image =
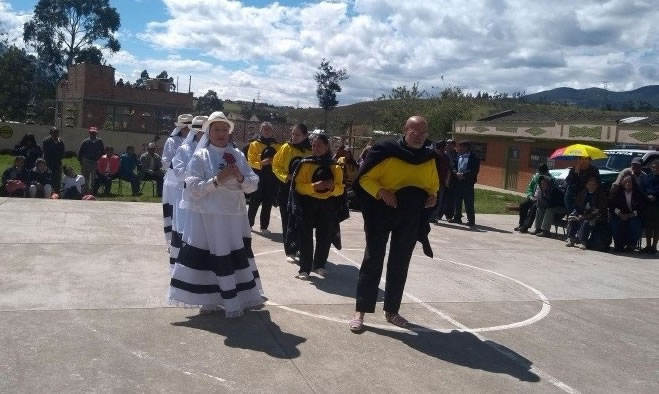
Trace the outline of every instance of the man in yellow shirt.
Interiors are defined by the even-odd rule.
[[[270,215],[272,206],[276,198],[279,182],[273,172],[272,167],[273,158],[281,146],[273,137],[273,131],[272,124],[268,122],[263,122],[260,128],[260,136],[249,144],[247,156],[248,162],[250,166],[259,177],[259,183],[257,191],[250,196],[248,214],[248,219],[251,228],[255,223],[256,212],[261,205],[260,222],[260,231],[265,234],[269,232],[268,228],[270,220]]]
[[[426,255],[433,256],[427,237],[430,228],[428,221],[429,209],[435,206],[440,185],[433,150],[424,146],[428,133],[428,125],[426,120],[418,115],[408,119],[404,127],[404,138],[397,140],[387,140],[376,143],[371,149],[352,186],[361,198],[366,240],[365,252],[359,276],[356,299],[356,310],[354,318],[350,323],[350,329],[355,332],[363,331],[364,313],[374,313],[389,235],[391,239],[388,261],[384,303],[385,318],[389,323],[405,328],[409,323],[399,313],[410,260],[417,240],[421,241]]]

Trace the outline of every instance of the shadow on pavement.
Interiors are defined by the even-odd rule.
[[[274,232],[264,233],[260,231],[252,230],[253,233],[258,235],[262,237],[278,243],[282,243],[283,245],[283,234],[278,232],[276,233]],[[283,246],[282,244],[282,248],[283,250]]]
[[[465,224],[456,224],[441,222],[439,222],[434,226],[466,231],[475,232],[491,232],[507,234],[512,234],[513,231],[504,230],[493,227],[476,224],[474,227],[470,227]]]
[[[271,320],[270,312],[266,310],[247,311],[242,317],[235,319],[226,319],[222,313],[189,316],[187,321],[170,323],[172,326],[187,327],[202,330],[225,337],[224,344],[230,347],[265,353],[274,358],[289,359],[297,358],[301,354],[297,346],[302,343],[306,342],[306,338],[283,332],[279,326]]]
[[[530,371],[532,362],[504,346],[492,341],[482,341],[472,333],[457,331],[452,331],[448,333],[430,330],[424,327],[414,325],[411,329],[419,328],[424,329],[417,332],[397,332],[366,326],[365,331],[374,333],[400,341],[412,348],[429,356],[454,364],[493,373],[506,374],[526,382],[540,382],[540,377]]]
[[[312,275],[309,279],[309,282],[318,289],[326,293],[337,295],[354,299],[356,295],[357,283],[359,276],[359,268],[349,264],[335,264],[328,261],[325,267],[328,272],[328,276],[324,278]],[[377,301],[380,302],[384,300],[384,291],[379,288]]]

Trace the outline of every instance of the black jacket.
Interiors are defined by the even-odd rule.
[[[24,164],[25,168],[33,168],[37,159],[42,157],[42,149],[37,145],[32,146],[28,147],[23,145],[16,145],[13,152],[14,156],[25,156],[25,162]]]
[[[62,159],[64,158],[65,146],[61,139],[55,140],[50,136],[43,140],[43,155],[49,169],[54,170],[60,168],[62,164]]]
[[[3,172],[2,179],[2,184],[4,185],[10,180],[19,180],[27,184],[28,183],[29,175],[28,171],[24,168],[19,171],[16,167],[12,166],[12,167],[8,168]]]
[[[562,191],[553,185],[550,189],[542,193],[541,193],[540,197],[537,202],[539,208],[555,208],[564,206],[564,195]]]
[[[79,149],[78,156],[79,160],[83,158],[93,161],[98,161],[103,154],[105,154],[105,148],[102,140],[97,137],[94,141],[87,137],[82,143]]]
[[[477,178],[480,168],[480,160],[478,156],[473,152],[469,152],[469,156],[466,169],[463,173],[464,177],[465,177],[464,181],[474,184],[477,182]],[[459,162],[459,154],[458,156],[458,164]],[[459,168],[457,171],[459,172]]]
[[[589,178],[595,177],[599,184],[601,181],[599,171],[597,168],[591,165],[587,169],[582,171],[577,174],[574,168],[570,168],[570,170],[566,179],[567,191],[571,194],[576,195],[580,193],[584,189],[587,182]]]
[[[38,183],[42,185],[51,184],[52,186],[52,171],[50,170],[47,171],[42,173],[33,169],[33,170],[29,172],[29,180],[30,184]]]

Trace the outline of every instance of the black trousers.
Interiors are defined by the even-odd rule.
[[[460,180],[456,182],[456,186],[455,213],[453,217],[455,219],[462,219],[462,209],[463,201],[467,217],[469,223],[475,223],[475,209],[474,204],[475,200],[474,191],[474,184],[466,180]]]
[[[150,173],[144,173],[143,176],[142,180],[151,181],[155,181],[156,183],[157,196],[162,197],[163,186],[164,178],[164,174],[158,173],[148,174]]]
[[[108,175],[97,173],[96,181],[94,184],[94,194],[97,195],[101,185],[104,189],[104,194],[110,194],[113,179],[117,177],[116,175]]]
[[[52,163],[53,167],[52,168],[50,163],[48,167],[52,172],[52,190],[55,192],[59,192],[61,187],[62,169],[62,167],[61,162],[58,166]]]
[[[280,213],[282,225],[282,233],[286,256],[295,253],[291,251],[286,247],[286,236],[288,221],[288,207],[287,207],[290,188],[290,183],[281,183],[280,181],[277,197]]]
[[[387,207],[381,202],[368,201],[362,209],[366,239],[365,253],[360,270],[357,288],[356,309],[359,312],[374,313],[386,250],[390,234],[391,238],[387,267],[384,306],[384,311],[392,313],[398,313],[403,295],[410,260],[416,243],[421,213],[411,214]]]
[[[323,200],[310,197],[304,196],[299,199],[303,209],[302,228],[299,232],[300,266],[299,273],[309,273],[313,269],[324,268],[328,257],[334,232],[336,208],[335,201],[331,200]],[[314,253],[314,247],[313,232],[315,228],[315,232],[316,244]]]
[[[527,226],[525,223],[528,221],[528,217],[531,212],[530,211],[533,206],[536,202],[532,200],[528,198],[526,200],[519,204],[519,226],[530,227],[530,225]]]
[[[267,229],[269,225],[272,206],[277,196],[277,194],[279,183],[272,172],[271,167],[269,166],[261,171],[255,171],[259,177],[258,190],[250,195],[248,212],[248,216],[250,227],[255,225],[255,219],[259,206],[261,206],[260,219],[260,229]]]

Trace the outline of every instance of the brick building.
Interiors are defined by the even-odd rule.
[[[584,143],[604,149],[620,146],[656,149],[659,145],[659,118],[641,117],[625,119],[612,113],[594,113],[590,119],[573,119],[561,118],[559,114],[527,113],[517,113],[513,111],[507,111],[475,121],[458,121],[453,124],[454,137],[458,140],[469,140],[472,144],[472,150],[478,154],[481,159],[481,168],[478,182],[485,185],[523,192],[539,164],[545,162],[554,150],[575,143]],[[561,168],[573,165],[573,161],[565,160],[549,162],[550,167]]]
[[[169,92],[170,85],[167,81],[153,80],[147,81],[146,88],[142,89],[115,85],[115,69],[108,66],[81,63],[69,67],[68,79],[60,81],[57,87],[56,120],[57,127],[79,127],[86,128],[94,126],[104,130],[149,133],[162,133],[171,131],[178,114],[192,112],[193,94]]]

